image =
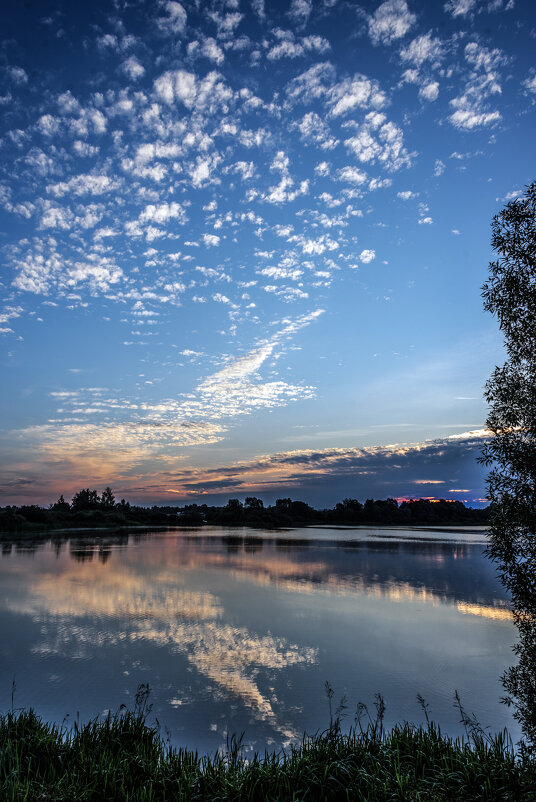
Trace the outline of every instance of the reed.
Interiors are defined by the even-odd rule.
[[[363,705],[350,732],[341,731],[341,705],[337,708],[326,731],[305,738],[290,750],[244,758],[240,738],[230,737],[225,750],[210,757],[172,746],[163,739],[157,725],[148,723],[147,693],[143,691],[134,711],[122,710],[103,719],[69,727],[46,723],[32,710],[7,713],[0,717],[0,798],[6,802],[66,802],[116,800],[123,802],[182,802],[197,800],[250,802],[349,800],[384,802],[388,800],[413,800],[417,802],[507,800],[518,802],[536,800],[536,767],[527,755],[516,754],[506,731],[490,737],[466,719],[466,737],[454,739],[445,735],[435,723],[428,720],[424,727],[404,723],[387,730],[383,725],[384,701],[378,696],[375,717],[369,717]]]

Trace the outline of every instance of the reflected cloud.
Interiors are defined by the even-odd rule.
[[[280,721],[274,707],[274,701],[260,690],[258,672],[277,672],[298,664],[314,664],[318,649],[288,642],[285,638],[256,634],[243,627],[233,627],[223,621],[224,610],[220,600],[211,592],[180,587],[184,582],[187,573],[202,566],[202,558],[184,565],[181,555],[176,553],[173,567],[162,568],[162,552],[141,563],[124,561],[120,566],[112,559],[105,564],[68,561],[59,573],[47,572],[31,579],[29,594],[21,600],[7,599],[6,606],[9,610],[27,616],[46,625],[46,641],[34,646],[33,651],[41,656],[58,655],[72,659],[88,659],[93,648],[117,644],[125,640],[149,642],[185,656],[191,666],[215,684],[219,691],[239,698],[257,720],[266,722],[289,742],[300,734]]]
[[[494,620],[514,621],[514,612],[508,607],[478,605],[459,602],[456,607],[461,613],[478,616]]]

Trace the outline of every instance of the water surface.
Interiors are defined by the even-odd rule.
[[[486,541],[482,530],[321,527],[272,532],[243,528],[209,528],[116,536],[105,534],[37,543],[5,544],[0,559],[0,710],[11,708],[12,680],[16,679],[15,707],[33,706],[46,718],[60,721],[65,717],[86,719],[132,704],[139,683],[150,683],[153,712],[173,742],[208,752],[221,748],[228,733],[244,733],[248,747],[279,747],[328,725],[328,708],[324,690],[326,680],[334,687],[335,699],[347,696],[347,726],[353,722],[356,703],[362,700],[373,710],[374,694],[381,691],[387,704],[387,724],[402,719],[423,720],[415,695],[421,694],[444,730],[455,735],[462,731],[453,697],[457,689],[466,708],[494,732],[507,724],[515,741],[520,732],[502,703],[501,672],[514,661],[510,648],[516,637],[509,606],[491,563],[481,554]]]

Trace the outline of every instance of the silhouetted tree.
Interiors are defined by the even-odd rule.
[[[229,499],[227,504],[227,508],[229,511],[236,512],[240,512],[244,509],[243,508],[242,502],[238,499]]]
[[[245,497],[245,506],[250,510],[256,510],[263,509],[264,505],[262,500],[258,498],[254,497]]]
[[[514,649],[519,658],[518,664],[505,672],[503,682],[508,695],[507,702],[516,704],[515,716],[521,723],[528,748],[536,752],[536,183],[531,183],[523,196],[510,202],[492,221],[492,246],[499,258],[490,263],[490,278],[483,288],[484,308],[497,316],[504,337],[507,355],[504,365],[496,367],[486,386],[485,397],[490,406],[486,424],[492,435],[483,449],[482,460],[491,469],[488,476],[488,491],[491,507],[488,554],[498,565],[503,583],[512,592],[515,620],[520,638]]]
[[[61,494],[57,502],[52,505],[51,509],[56,512],[68,513],[70,511],[70,507],[69,503],[65,501],[63,494]]]
[[[113,509],[115,505],[115,497],[111,488],[108,485],[104,490],[101,497],[101,505],[106,509]]]
[[[505,584],[514,592],[531,588],[536,593],[536,247],[536,183],[531,183],[523,197],[511,201],[492,221],[492,246],[500,258],[490,263],[490,278],[483,288],[484,308],[497,316],[505,340],[507,359],[502,367],[496,367],[486,386],[485,397],[490,406],[486,424],[494,436],[487,441],[481,460],[491,468],[488,478],[488,495],[492,503],[489,554],[497,562]]]
[[[100,501],[97,491],[87,488],[81,490],[73,496],[71,505],[71,509],[76,512],[78,511],[89,510],[98,508]]]
[[[281,498],[276,500],[275,505],[278,511],[289,511],[292,501],[290,498]]]

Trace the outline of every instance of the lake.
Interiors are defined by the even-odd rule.
[[[424,696],[432,715],[450,735],[461,734],[460,714],[453,704],[456,689],[466,710],[493,732],[507,726],[515,742],[520,736],[520,729],[503,703],[500,675],[514,660],[511,648],[516,639],[509,604],[491,563],[483,555],[486,534],[478,528],[456,529],[441,527],[426,529],[317,527],[272,532],[233,526],[112,535],[106,532],[38,542],[4,543],[0,561],[0,711],[11,709],[14,679],[14,708],[33,706],[44,718],[57,721],[87,720],[124,705],[132,707],[139,684],[150,683],[152,713],[173,743],[211,753],[224,745],[228,734],[243,732],[247,749],[279,748],[329,725],[329,712],[324,683],[333,686],[335,702],[347,697],[345,727],[352,725],[358,701],[367,704],[373,714],[375,694],[381,692],[387,705],[386,722],[424,720],[416,695]]]

